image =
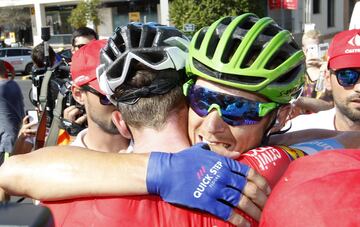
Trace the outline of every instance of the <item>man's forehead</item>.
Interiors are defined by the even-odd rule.
[[[79,36],[74,39],[75,45],[84,44],[86,44],[92,40],[96,39],[94,38],[96,37],[90,35],[88,36]]]
[[[197,78],[196,84],[207,88],[212,90],[231,95],[236,96],[243,97],[250,100],[256,101],[267,102],[268,100],[264,97],[256,93],[246,91],[234,88],[233,88],[223,85],[207,80],[200,78],[198,80]]]

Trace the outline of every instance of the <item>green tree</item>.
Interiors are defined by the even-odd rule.
[[[101,23],[101,21],[98,14],[99,8],[101,4],[100,0],[82,0],[77,6],[76,8],[72,10],[70,17],[69,16],[68,21],[73,28],[77,29],[77,28],[86,26],[88,22],[90,22],[94,24],[95,28]]]
[[[4,7],[5,8],[0,8],[0,25],[1,27],[5,27],[9,30],[24,29],[27,27],[31,26],[31,20],[30,13],[29,9],[14,8]]]
[[[212,22],[218,19],[223,16],[235,16],[247,12],[252,12],[260,16],[264,16],[265,12],[264,6],[266,6],[266,2],[263,0],[259,1],[249,0],[186,0],[173,0],[170,4],[170,20],[172,24],[181,29],[182,29],[183,25],[188,23],[195,24],[197,30],[205,26],[207,26]]]

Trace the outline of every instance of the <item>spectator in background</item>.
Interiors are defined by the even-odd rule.
[[[307,85],[307,89],[306,87],[304,91],[304,96],[311,97],[317,97],[317,95],[315,89],[316,82],[319,78],[320,74],[320,69],[322,65],[322,59],[320,59],[318,53],[318,49],[315,50],[314,48],[318,48],[318,46],[322,41],[320,32],[316,30],[311,30],[304,33],[304,34],[302,38],[302,48],[305,54],[306,60]]]
[[[360,72],[360,29],[355,29],[341,32],[334,37],[330,45],[328,52],[329,57],[328,62],[328,70],[326,71],[325,78],[327,89],[331,91],[333,96],[335,108],[328,110],[319,112],[315,114],[299,116],[292,120],[292,126],[291,131],[296,131],[305,129],[316,128],[344,131],[360,130],[360,84],[359,80]]]
[[[21,123],[24,116],[24,106],[22,93],[20,88],[17,83],[13,80],[8,80],[5,78],[6,70],[5,65],[0,61],[0,165],[2,164],[5,158],[12,150],[18,134],[20,129]]]
[[[72,33],[72,52],[73,54],[80,48],[90,42],[90,41],[95,39],[98,40],[98,35],[93,29],[86,27],[81,27],[77,29]]]
[[[99,88],[99,84],[96,78],[96,69],[100,62],[100,49],[105,46],[106,42],[105,40],[91,41],[87,46],[81,49],[74,54],[71,68],[71,72],[73,83],[72,90],[72,94],[75,100],[85,108],[87,114],[88,128],[81,131],[77,136],[75,140],[71,145],[83,147],[98,151],[107,152],[118,152],[123,149],[127,149],[129,144],[129,140],[121,136],[116,127],[113,123],[111,117],[112,112],[116,110],[116,108],[107,98]]]
[[[93,40],[98,40],[98,35],[93,29],[86,27],[81,27],[77,29],[72,33],[72,54],[79,50],[79,49]],[[64,110],[63,114],[63,118],[71,122],[72,124],[83,125],[86,120],[86,115],[83,115],[81,109],[75,106],[76,105],[71,105]]]
[[[38,45],[32,50],[32,52],[31,57],[35,66],[38,68],[44,68],[45,66],[44,48],[44,44],[42,43]],[[49,46],[49,65],[51,68],[54,64],[55,65],[57,59],[56,58],[56,54],[51,46]]]
[[[305,82],[304,91],[301,98],[299,98],[293,111],[292,117],[295,117],[300,114],[311,113],[329,109],[333,107],[331,93],[322,88],[324,79],[323,74],[326,67],[324,63],[325,59],[320,59],[319,52],[319,45],[322,41],[320,32],[316,30],[311,30],[303,34],[302,41],[302,48],[305,54],[306,60],[306,78]]]

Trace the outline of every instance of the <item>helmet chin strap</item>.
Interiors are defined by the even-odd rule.
[[[275,132],[271,132],[271,130],[275,125],[279,123],[278,120],[278,114],[279,108],[273,111],[276,111],[275,118],[273,118],[265,131],[261,142],[261,146],[265,146],[268,145],[269,140],[271,135],[283,134],[287,132],[290,128],[290,126],[288,129],[284,130],[277,131]]]

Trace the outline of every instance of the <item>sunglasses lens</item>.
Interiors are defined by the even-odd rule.
[[[258,123],[262,118],[258,115],[259,110],[257,102],[252,102],[247,100],[243,100],[240,102],[235,102],[231,104],[227,105],[226,109],[222,109],[223,118],[225,122],[233,122],[230,124],[234,126],[241,125],[250,125]]]
[[[196,85],[193,85],[190,89],[189,94],[189,98],[190,106],[194,111],[197,114],[201,117],[207,116],[209,108],[214,104],[220,107],[221,115],[222,119],[228,124],[232,126],[246,125],[250,125],[258,123],[262,119],[259,115],[259,103],[252,101],[239,97],[218,93]]]
[[[111,105],[112,104],[110,100],[106,97],[106,96],[103,95],[99,96],[100,100],[100,103],[103,105]]]
[[[110,100],[107,97],[96,90],[87,85],[84,85],[83,88],[84,90],[89,92],[99,97],[100,104],[105,105],[110,105],[112,104]]]
[[[210,106],[207,102],[205,93],[203,88],[199,87],[198,87],[195,92],[195,86],[193,86],[190,88],[189,97],[189,102],[191,107],[194,111],[197,114],[202,117],[206,116],[208,113],[208,109]]]
[[[355,85],[359,78],[359,75],[360,73],[354,70],[340,70],[336,72],[336,74],[337,78],[340,85],[345,87],[347,86],[351,86]]]

